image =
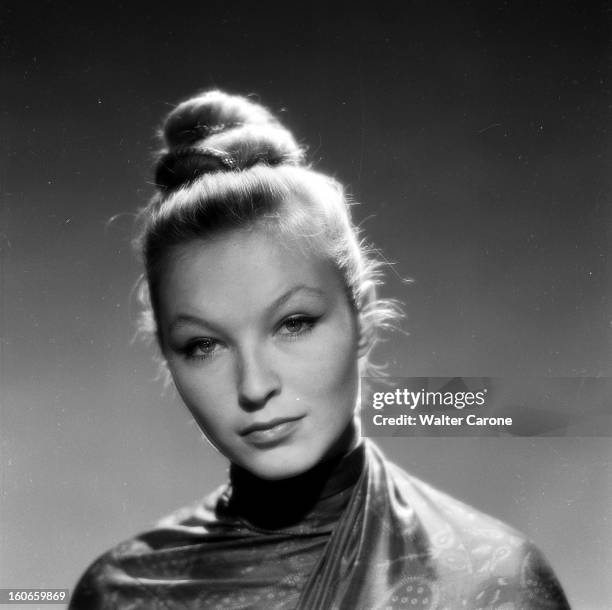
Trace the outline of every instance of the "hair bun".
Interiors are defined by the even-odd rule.
[[[155,178],[158,186],[164,189],[174,189],[206,173],[217,171],[244,170],[258,163],[273,165],[284,163],[296,165],[303,161],[303,151],[289,131],[264,107],[242,96],[231,95],[218,90],[211,90],[179,104],[166,118],[162,132],[166,147],[157,165]]]

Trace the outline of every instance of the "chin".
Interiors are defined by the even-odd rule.
[[[259,478],[269,480],[280,480],[294,477],[304,473],[314,467],[320,461],[321,457],[314,452],[309,452],[308,457],[288,454],[282,454],[285,452],[275,452],[273,451],[252,460],[248,464],[244,464],[243,467]]]

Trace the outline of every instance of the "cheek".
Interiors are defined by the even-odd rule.
[[[317,384],[323,393],[331,393],[336,394],[349,391],[357,377],[357,368],[355,358],[342,353],[334,353],[334,350],[330,350],[327,360],[321,359],[316,376]]]
[[[193,371],[179,367],[178,369],[170,368],[178,393],[189,410],[200,425],[210,430],[223,428],[223,424],[232,413],[227,407],[232,395],[231,388],[223,373],[219,371],[215,374],[194,373]]]
[[[323,400],[344,401],[353,402],[358,377],[357,348],[352,332],[348,327],[345,333],[337,333],[329,337],[329,340],[317,343],[303,361],[300,367],[296,367],[294,378],[299,385],[309,395]]]

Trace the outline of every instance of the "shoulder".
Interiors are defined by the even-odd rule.
[[[153,526],[153,531],[156,530],[175,527],[182,528],[193,528],[194,532],[208,531],[222,524],[218,509],[220,501],[227,492],[227,485],[222,485],[204,497],[197,500],[174,511],[158,520]]]
[[[113,590],[113,583],[121,579],[120,558],[126,553],[142,551],[142,547],[135,538],[123,542],[96,558],[87,568],[77,582],[70,599],[69,610],[106,610],[118,606],[115,592]]]
[[[489,540],[492,544],[502,540],[510,547],[519,547],[525,540],[525,536],[515,528],[481,511],[411,474],[387,458],[371,440],[368,444],[368,464],[372,489],[377,495],[384,494],[392,506],[398,503],[405,505],[416,520],[432,544],[443,547],[451,544],[451,540],[471,546],[473,542]]]
[[[507,599],[520,599],[525,609],[552,608],[559,610],[569,608],[565,595],[547,559],[532,540],[513,527],[461,501],[408,473],[395,464],[387,462],[387,467],[394,485],[396,494],[412,507],[420,531],[426,542],[429,556],[435,565],[441,579],[450,581],[460,577],[466,598],[478,607],[484,600]]]
[[[390,462],[389,467],[400,490],[409,499],[411,504],[416,510],[421,521],[435,530],[447,530],[451,529],[459,535],[493,540],[505,539],[509,544],[514,546],[522,544],[525,540],[525,536],[518,530],[506,523],[456,498],[432,485],[408,473],[398,466]]]
[[[102,610],[119,608],[126,595],[126,588],[137,589],[140,578],[155,578],[157,574],[166,570],[170,564],[176,565],[192,546],[201,542],[213,532],[220,528],[230,526],[217,516],[216,504],[225,491],[225,487],[220,487],[210,494],[199,500],[176,510],[162,518],[136,536],[121,542],[95,559],[87,568],[78,580],[71,597],[69,610]]]

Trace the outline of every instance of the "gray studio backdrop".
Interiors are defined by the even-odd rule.
[[[131,292],[140,270],[130,250],[133,212],[149,198],[155,128],[172,104],[198,90],[214,86],[260,96],[308,145],[315,166],[345,181],[356,202],[354,217],[390,262],[384,294],[403,300],[407,313],[402,329],[377,351],[394,376],[610,376],[610,136],[609,13],[596,3],[387,2],[365,9],[331,6],[290,7],[277,3],[188,3],[160,7],[116,2],[68,6],[42,2],[34,7],[10,1],[5,11],[4,84],[2,195],[0,218],[0,400],[0,587],[72,587],[79,574],[101,552],[178,506],[201,496],[225,480],[226,462],[207,445],[172,391],[163,394],[149,348],[132,342],[137,305]],[[408,471],[513,525],[534,539],[548,556],[576,609],[610,608],[611,532],[606,520],[612,507],[610,438],[560,438],[385,438],[379,445]]]

